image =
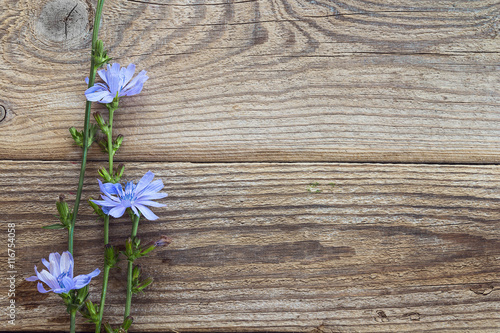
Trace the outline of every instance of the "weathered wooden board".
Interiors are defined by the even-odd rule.
[[[500,326],[500,211],[500,166],[475,166],[282,163],[270,164],[250,163],[246,164],[143,163],[129,165],[126,178],[133,179],[152,169],[165,183],[169,197],[164,200],[167,206],[155,210],[161,218],[156,222],[144,222],[138,231],[143,240],[153,240],[163,233],[173,238],[172,245],[141,261],[145,271],[156,280],[151,289],[135,298],[136,332],[199,331],[252,331],[343,332],[496,332]],[[17,325],[8,330],[58,331],[68,329],[63,307],[56,296],[38,294],[34,284],[23,281],[49,252],[65,250],[65,232],[41,230],[41,226],[54,223],[54,203],[60,193],[64,193],[70,202],[78,171],[78,165],[58,162],[4,162],[0,163],[0,220],[4,227],[0,237],[6,237],[5,222],[16,222],[17,254]],[[76,272],[82,274],[102,265],[100,224],[84,204],[76,233]],[[108,314],[113,322],[118,322],[122,313],[125,270],[112,272]],[[127,218],[112,221],[112,238],[115,243],[123,242],[131,228]],[[93,175],[99,165],[93,163],[88,170],[84,196],[97,195],[98,187]],[[100,276],[92,284],[94,301],[98,298]],[[3,247],[0,267],[4,272],[6,260]],[[0,288],[2,303],[7,293],[3,283]],[[91,327],[81,324],[80,328],[91,331]],[[3,318],[6,310],[2,305],[0,312]]]
[[[498,40],[500,4],[497,0],[467,1],[401,1],[247,0],[243,1],[215,0],[107,0],[105,6],[101,35],[115,60],[123,64],[132,62],[149,71],[150,78],[142,95],[123,100],[123,109],[116,114],[116,129],[127,137],[119,159],[141,161],[345,161],[498,163],[500,159],[499,70],[500,57]],[[93,2],[80,0],[4,0],[0,17],[1,58],[0,73],[0,104],[6,108],[6,117],[0,124],[0,159],[76,160],[80,156],[70,145],[67,128],[82,124],[85,85],[83,80],[88,70],[89,48]],[[101,158],[96,149],[91,158]]]

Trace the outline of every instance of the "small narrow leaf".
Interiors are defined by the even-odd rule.
[[[52,224],[54,225],[44,226],[41,228],[48,229],[65,229],[66,227],[64,225],[60,224]]]

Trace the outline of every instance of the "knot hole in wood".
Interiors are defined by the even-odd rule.
[[[88,33],[91,25],[89,22],[90,12],[89,8],[86,3],[76,0],[53,0],[46,3],[43,7],[35,24],[35,29],[38,36],[54,42],[63,42],[78,39],[83,40]]]
[[[7,114],[6,109],[3,105],[0,105],[0,122],[1,122],[5,119]]]

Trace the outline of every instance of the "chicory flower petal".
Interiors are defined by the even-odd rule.
[[[91,200],[96,204],[101,206],[105,214],[118,218],[122,216],[125,212],[126,208],[131,208],[135,215],[139,216],[139,212],[143,214],[147,220],[155,220],[159,218],[146,206],[161,207],[165,205],[157,203],[151,200],[160,199],[166,197],[167,193],[156,193],[164,187],[162,180],[153,181],[154,175],[150,170],[140,180],[136,185],[132,182],[125,183],[125,186],[117,184],[113,184],[109,183],[103,184],[99,181],[100,188],[103,195],[101,195],[102,200]],[[115,191],[110,190],[112,185],[115,186]]]
[[[124,96],[130,96],[138,94],[142,91],[143,86],[149,77],[146,75],[146,71],[141,71],[136,77],[132,79],[135,69],[135,65],[131,64],[127,67],[120,68],[120,64],[114,63],[111,65],[107,64],[107,69],[98,71],[98,75],[105,83],[96,83],[85,91],[85,94],[88,101],[98,102],[105,104],[113,102],[114,99]],[[89,81],[86,79],[87,85]]]
[[[25,279],[28,281],[35,281],[39,280],[37,287],[38,291],[42,293],[50,292],[51,291],[59,294],[68,292],[71,290],[82,288],[88,284],[92,278],[96,276],[101,272],[98,268],[91,273],[86,275],[80,275],[74,278],[73,277],[74,260],[70,252],[65,251],[62,256],[58,253],[51,253],[49,256],[49,263],[44,259],[41,260],[50,271],[43,270],[39,273],[35,265],[35,271],[36,275]],[[43,286],[42,282],[46,284],[50,289],[46,290]]]

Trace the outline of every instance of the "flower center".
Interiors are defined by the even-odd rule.
[[[57,282],[58,281],[60,287],[62,288],[66,288],[62,282],[63,278],[67,276],[69,276],[69,272],[65,272],[61,273],[57,278]]]
[[[132,182],[128,182],[125,187],[125,189],[123,193],[123,196],[121,196],[121,204],[125,207],[131,207],[136,195],[135,194],[135,190],[136,186]]]

